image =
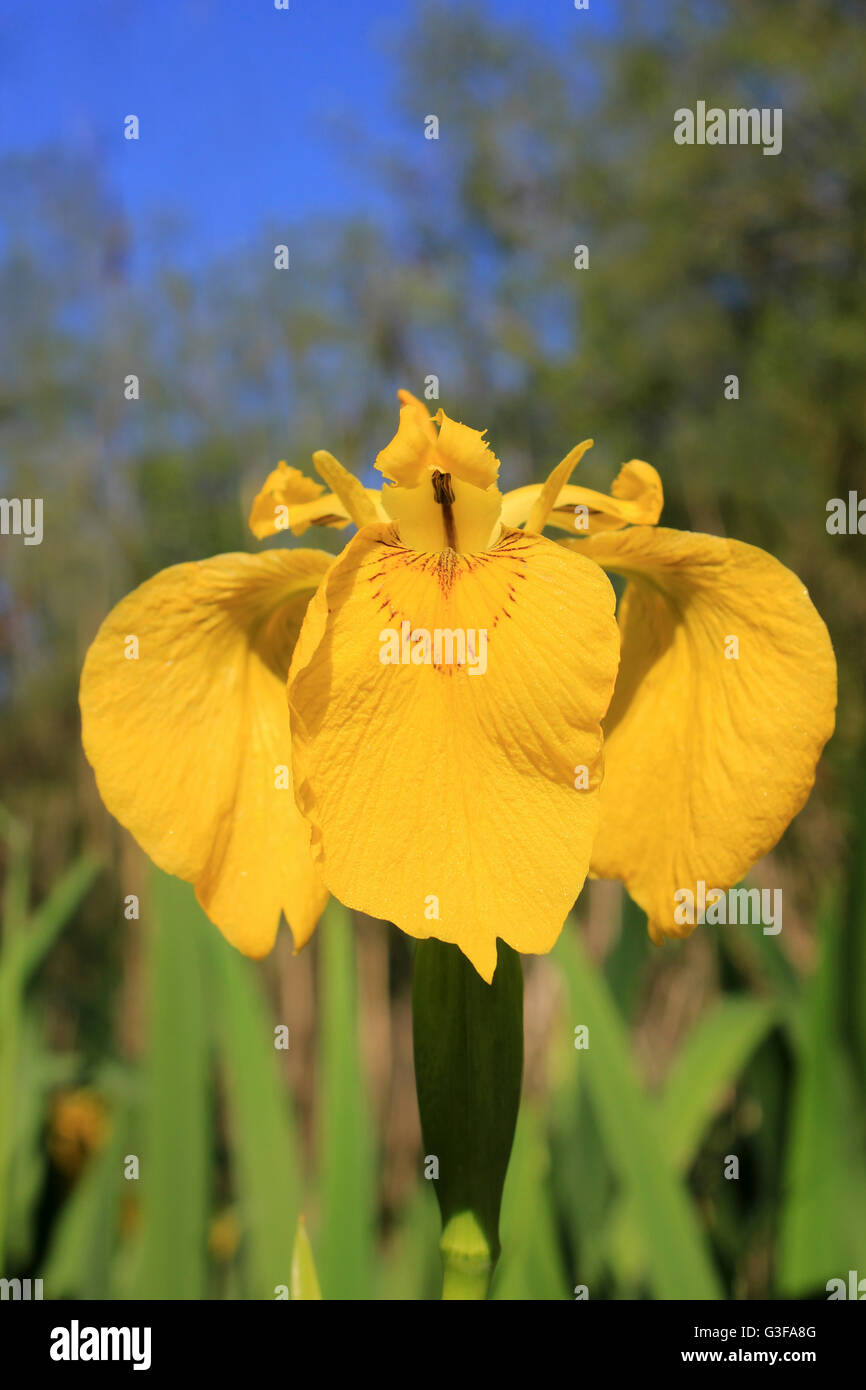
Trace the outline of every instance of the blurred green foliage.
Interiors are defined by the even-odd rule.
[[[802,576],[831,630],[840,666],[840,721],[809,804],[759,875],[785,888],[785,930],[779,938],[730,927],[653,951],[640,915],[619,892],[588,891],[550,960],[527,962],[527,1080],[505,1197],[495,1298],[568,1298],[583,1284],[594,1298],[824,1296],[825,1281],[862,1267],[866,1245],[866,790],[864,538],[826,534],[826,502],[866,484],[864,212],[866,208],[866,29],[848,0],[714,0],[706,5],[630,6],[618,35],[558,52],[465,6],[433,8],[395,50],[395,77],[408,139],[376,170],[393,212],[381,225],[350,221],[292,228],[293,272],[276,276],[265,248],[285,232],[205,266],[167,230],[141,273],[134,238],[98,165],[60,150],[8,159],[2,172],[8,221],[0,248],[0,492],[45,498],[45,542],[36,550],[3,543],[0,592],[0,766],[4,886],[0,981],[0,1270],[45,1276],[46,1295],[271,1298],[279,1285],[309,1297],[436,1298],[438,1216],[424,1169],[407,1059],[410,944],[332,907],[313,945],[296,961],[244,962],[203,919],[187,887],[154,875],[103,812],[80,752],[75,688],[84,651],[109,606],[162,565],[253,545],[243,523],[252,495],[278,457],[304,468],[319,446],[363,474],[395,428],[394,390],[437,374],[448,412],[489,430],[509,487],[542,475],[579,437],[595,436],[580,481],[607,487],[621,459],[647,457],[663,474],[667,524],[731,534],[770,550]],[[784,153],[673,145],[673,110],[696,102],[784,108]],[[74,1164],[58,1141],[65,1097],[68,1111],[82,1151]],[[422,141],[426,112],[440,113],[441,141]],[[142,400],[123,401],[122,378],[138,373]],[[278,1023],[293,1034],[287,1057],[273,1047]],[[124,919],[123,900],[141,895],[141,921]],[[575,1050],[574,1026],[590,1024],[591,1048]],[[740,400],[724,400],[723,378],[739,375]],[[590,247],[590,270],[574,269],[573,247]],[[141,1157],[139,1179],[123,1176],[129,1154]],[[724,1178],[727,1156],[739,1158],[739,1180]]]

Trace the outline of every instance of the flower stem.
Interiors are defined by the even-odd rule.
[[[485,1299],[499,1252],[499,1210],[519,1104],[523,1056],[523,989],[520,957],[500,941],[497,967],[492,984],[487,985],[456,946],[432,939],[420,942],[416,951],[413,993],[413,1022],[416,1083],[425,1149],[425,1172],[434,1179],[442,1218],[443,1299]]]
[[[488,1243],[472,1213],[464,1212],[452,1218],[444,1229],[440,1243],[443,1265],[442,1300],[482,1300],[486,1298],[493,1268],[493,1261]]]

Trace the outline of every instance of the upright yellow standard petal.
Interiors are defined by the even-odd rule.
[[[596,826],[601,763],[601,722],[610,698],[619,653],[612,590],[599,567],[542,538],[510,530],[487,552],[414,551],[401,544],[396,527],[376,527],[357,535],[329,573],[305,619],[289,678],[298,800],[312,827],[312,843],[328,887],[348,905],[394,922],[409,934],[457,943],[487,981],[495,970],[497,936],[522,952],[549,951],[584,880]]]
[[[318,450],[313,455],[313,461],[319,473],[339,499],[346,513],[358,527],[384,520],[377,493],[367,490],[356,476],[348,472],[336,458],[326,450]]]
[[[571,450],[553,470],[538,491],[538,495],[532,502],[526,521],[526,530],[541,532],[544,528],[557,501],[569,481],[571,475],[586,452],[593,447],[593,440],[587,439]]]
[[[249,956],[262,956],[272,947],[282,910],[288,918],[297,947],[309,938],[327,897],[308,850],[308,834],[295,804],[290,775],[290,730],[284,683],[306,605],[332,560],[313,549],[230,555],[176,566],[156,575],[120,602],[105,620],[86,657],[80,692],[84,747],[105,804],[160,867],[193,883],[204,910],[233,944]]]
[[[798,577],[760,549],[732,540],[665,529],[644,527],[567,544],[628,579],[619,615],[622,639],[622,665],[605,730],[605,772],[600,829],[592,857],[592,871],[603,877],[621,878],[649,916],[652,938],[687,935],[694,925],[675,920],[678,890],[729,889],[773,846],[809,796],[820,752],[833,730],[836,695],[836,667],[829,634]]]
[[[377,456],[376,467],[391,481],[406,487],[417,486],[427,471],[437,466],[435,459],[437,432],[434,422],[422,402],[407,391],[401,389],[398,393],[401,403],[397,432],[392,440]]]
[[[375,467],[392,482],[406,488],[418,487],[426,475],[439,472],[483,490],[495,485],[499,469],[499,461],[484,437],[485,431],[479,431],[453,420],[441,409],[431,418],[422,403],[405,391],[400,391],[401,407],[397,433],[389,444],[378,454]]]
[[[481,489],[492,487],[496,482],[499,470],[499,461],[484,437],[486,431],[480,431],[453,420],[441,408],[435,417],[440,429],[436,448],[441,468],[454,477]]]

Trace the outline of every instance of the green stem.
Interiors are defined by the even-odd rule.
[[[413,996],[413,1020],[416,1084],[425,1150],[425,1169],[431,1163],[442,1219],[443,1299],[485,1299],[499,1253],[499,1210],[519,1105],[523,1055],[522,973],[519,955],[500,942],[497,967],[492,984],[487,985],[457,947],[431,939],[420,943],[416,951]]]
[[[440,1242],[443,1265],[443,1300],[484,1300],[487,1295],[494,1264],[489,1245],[471,1212],[464,1212],[452,1218],[444,1230]]]

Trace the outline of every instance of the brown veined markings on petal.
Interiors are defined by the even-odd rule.
[[[492,635],[501,618],[509,619],[509,645],[519,631],[519,605],[520,581],[527,580],[528,553],[538,546],[537,540],[520,530],[507,531],[489,551],[460,555],[453,551],[417,552],[401,545],[396,528],[381,540],[390,553],[378,557],[368,580],[378,583],[373,596],[381,599],[379,612],[387,611],[393,627],[408,619],[412,631],[422,628],[487,629],[487,669],[496,661],[497,647]],[[459,769],[463,764],[461,737],[485,737],[506,737],[505,726],[498,730],[498,714],[488,709],[487,719],[480,719],[474,698],[467,703],[462,695],[473,688],[478,695],[486,677],[474,676],[460,663],[436,665],[431,662],[413,666],[415,672],[427,671],[439,676],[462,677],[453,684],[449,681],[448,711],[437,727],[451,747],[450,763]],[[531,634],[524,632],[517,661],[513,651],[508,655],[510,685],[515,692],[520,690],[528,708],[536,700],[532,682],[526,678]],[[394,600],[387,583],[391,576],[395,587],[404,589],[407,581],[417,587],[417,600]],[[557,771],[547,766],[543,775],[570,784],[572,764],[566,759]],[[470,611],[465,611],[461,600],[469,589]],[[593,769],[590,784],[594,791],[600,778]],[[502,573],[504,563],[510,571],[506,579]]]
[[[487,620],[488,660],[491,634],[503,617],[510,618],[518,597],[516,580],[525,580],[526,557],[521,552],[529,549],[530,545],[521,531],[508,531],[490,551],[463,555],[450,549],[439,552],[417,552],[401,546],[395,526],[380,542],[393,553],[382,559],[373,572],[365,577],[369,583],[379,585],[373,592],[373,598],[381,598],[379,610],[386,614],[390,623],[398,624],[409,620],[413,632],[416,627],[429,627],[429,622],[417,621],[399,602],[395,603],[387,585],[389,571],[399,569],[403,575],[406,570],[434,576],[438,584],[440,600],[445,606],[432,627],[462,627],[466,630],[479,628],[478,622],[455,623],[448,613],[451,603],[455,602],[461,579],[472,575],[477,577],[484,567],[507,558],[515,567],[511,582],[506,585],[506,601],[484,609]],[[452,675],[463,667],[461,663],[439,665],[431,663],[438,673]]]

